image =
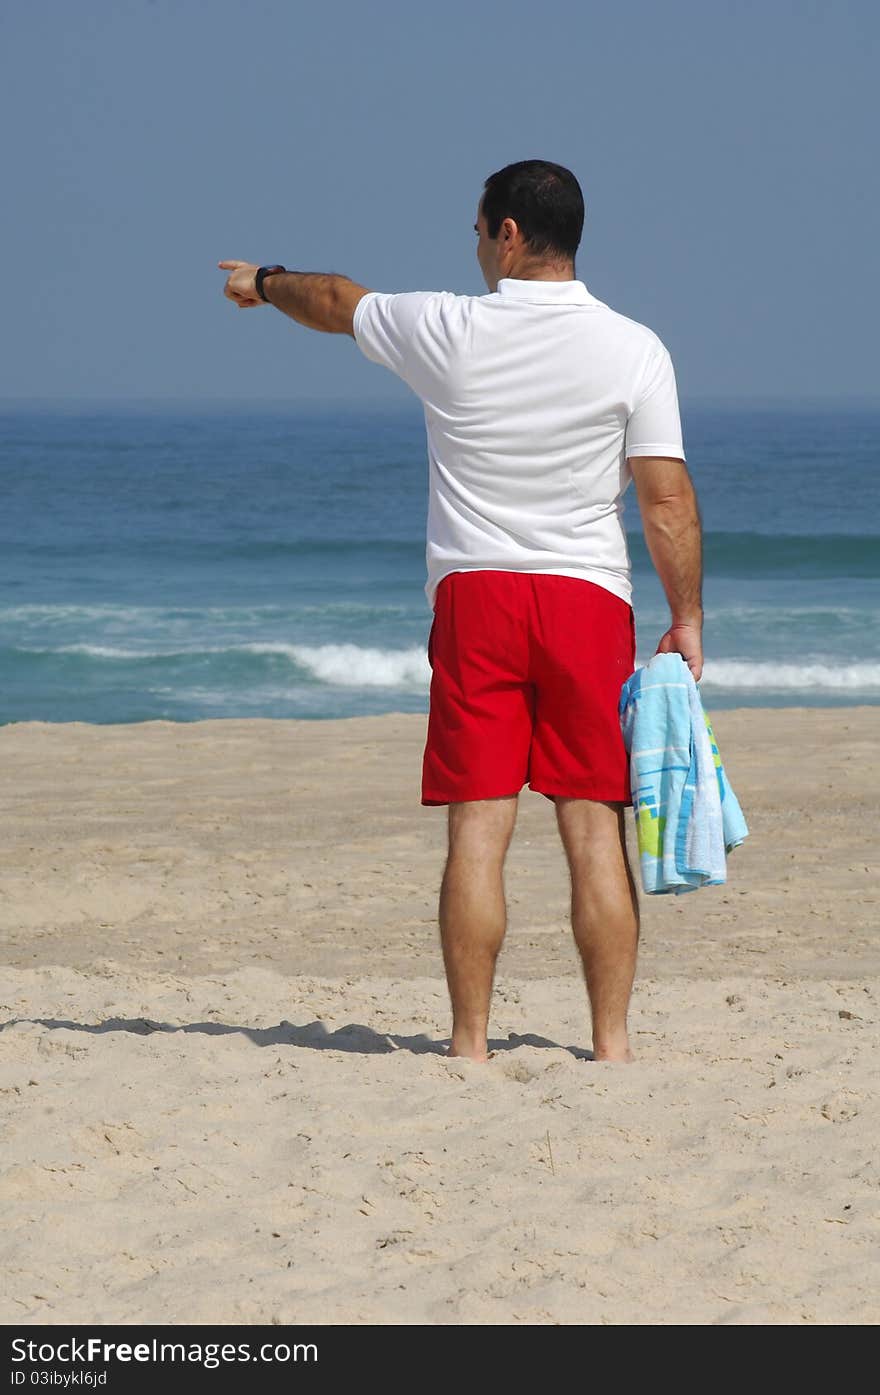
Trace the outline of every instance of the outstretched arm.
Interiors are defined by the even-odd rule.
[[[264,277],[263,290],[271,304],[306,327],[330,333],[347,333],[353,337],[353,316],[356,305],[367,292],[367,288],[342,275],[286,271]],[[224,288],[224,294],[242,309],[266,304],[256,292],[255,277],[259,265],[233,260],[218,262],[218,267],[231,272]]]
[[[660,641],[657,652],[679,652],[688,664],[696,681],[701,678],[703,664],[702,641],[703,614],[702,601],[702,547],[701,524],[696,494],[685,463],[679,459],[665,457],[631,456],[629,460],[643,523],[645,538],[654,566],[663,585],[670,608],[672,623]]]

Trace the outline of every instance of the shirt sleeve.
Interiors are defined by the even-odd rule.
[[[627,458],[634,456],[661,456],[678,458],[685,462],[676,383],[673,365],[668,350],[658,340],[646,366],[637,400],[627,422],[625,454]]]
[[[422,392],[427,369],[438,367],[435,362],[437,345],[431,342],[431,336],[420,332],[426,308],[433,302],[440,302],[450,293],[424,291],[393,293],[370,291],[365,294],[356,305],[353,318],[353,333],[356,344],[367,358],[389,369],[400,377],[416,392]]]

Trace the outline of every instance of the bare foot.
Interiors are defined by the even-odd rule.
[[[450,1058],[463,1058],[472,1060],[479,1063],[486,1063],[490,1058],[486,1045],[481,1046],[474,1044],[456,1044],[453,1040],[446,1054]]]

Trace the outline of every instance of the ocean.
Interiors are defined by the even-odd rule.
[[[227,717],[324,718],[428,710],[427,639],[432,615],[424,592],[428,466],[421,405],[414,399],[390,404],[178,403],[7,403],[0,405],[0,724],[30,720],[103,724]],[[701,689],[706,709],[754,705],[841,705],[880,702],[880,408],[870,407],[681,403],[685,447],[704,522],[705,669]],[[663,594],[646,554],[633,487],[626,493],[640,664],[648,660],[668,622]]]

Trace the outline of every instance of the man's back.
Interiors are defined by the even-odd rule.
[[[432,607],[439,582],[451,571],[492,568],[583,577],[630,601],[630,567],[622,516],[622,495],[630,481],[628,455],[661,455],[685,459],[673,366],[666,347],[651,329],[622,315],[592,295],[582,281],[500,279],[495,293],[467,297],[450,292],[368,293],[357,303],[353,337],[365,355],[399,375],[424,402],[430,467],[426,594]]]

